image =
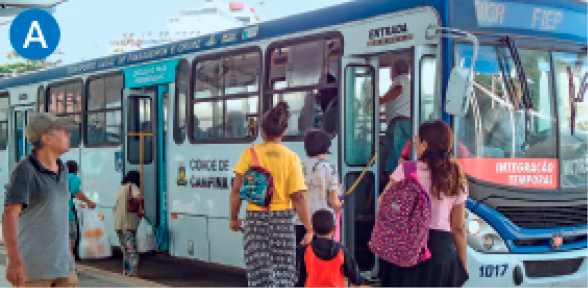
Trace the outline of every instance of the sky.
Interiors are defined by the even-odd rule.
[[[59,24],[61,32],[61,39],[58,48],[64,54],[55,54],[49,57],[50,61],[63,60],[62,65],[109,55],[109,41],[122,39],[124,33],[138,33],[151,31],[155,32],[167,30],[167,23],[169,18],[179,16],[179,10],[196,9],[201,7],[204,0],[69,0],[68,2],[58,5],[53,15]],[[226,2],[243,2],[247,7],[254,8],[262,20],[270,20],[344,2],[347,0],[219,0]],[[0,64],[10,62],[6,57],[6,53],[12,50],[9,39],[10,24],[0,26]]]

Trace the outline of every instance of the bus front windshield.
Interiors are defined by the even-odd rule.
[[[525,188],[546,189],[557,189],[561,186],[571,188],[586,185],[586,164],[587,126],[586,99],[578,95],[582,85],[582,78],[586,71],[586,60],[578,60],[579,56],[539,50],[518,49],[519,62],[525,77],[521,77],[512,53],[508,48],[497,46],[482,46],[479,50],[478,59],[475,66],[474,92],[468,115],[457,118],[456,133],[460,146],[459,153],[460,161],[466,173],[475,178],[496,184]],[[455,51],[455,65],[469,67],[473,49],[471,45],[457,45]],[[570,100],[570,85],[576,90],[573,103]],[[568,79],[573,79],[574,85],[570,84]],[[575,128],[573,132],[570,126],[572,122]],[[575,111],[574,116],[570,116],[571,111]],[[522,84],[525,78],[526,86]]]

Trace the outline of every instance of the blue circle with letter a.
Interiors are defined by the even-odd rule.
[[[21,56],[30,60],[37,60],[46,58],[53,53],[59,44],[60,36],[60,31],[58,23],[50,13],[39,9],[29,9],[19,14],[13,21],[10,28],[10,39],[13,49]]]

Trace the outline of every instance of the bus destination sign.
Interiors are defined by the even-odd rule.
[[[582,13],[564,9],[512,2],[502,2],[482,0],[475,0],[476,17],[479,27],[497,27],[521,29],[555,33],[568,34],[584,38],[586,37],[587,31],[586,15]]]

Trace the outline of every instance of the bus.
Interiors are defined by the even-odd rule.
[[[468,177],[469,187],[466,222],[469,279],[466,286],[587,286],[587,200],[588,100],[585,96],[587,81],[587,4],[574,1],[530,0],[403,0],[395,1],[353,1],[274,20],[135,51],[39,71],[0,80],[0,183],[6,183],[13,168],[31,150],[23,131],[29,117],[41,111],[74,118],[80,127],[72,132],[72,149],[61,159],[78,161],[83,192],[98,204],[97,212],[107,228],[112,246],[119,244],[114,232],[112,209],[122,176],[127,171],[140,169],[147,216],[153,220],[165,237],[157,249],[166,255],[244,268],[243,235],[229,230],[229,194],[234,175],[232,170],[242,150],[262,141],[258,128],[261,115],[279,101],[287,101],[293,113],[283,143],[304,159],[303,134],[311,127],[323,129],[334,139],[329,160],[337,165],[344,191],[357,182],[356,190],[346,198],[342,221],[342,242],[354,255],[364,276],[377,278],[378,258],[367,248],[377,209],[377,199],[385,183],[381,149],[387,127],[385,106],[379,100],[391,87],[391,66],[401,58],[410,64],[411,103],[408,112],[413,136],[421,123],[438,118],[451,125],[455,133],[455,153]],[[83,224],[84,206],[76,203],[78,223]],[[336,92],[330,100],[323,91]]]

